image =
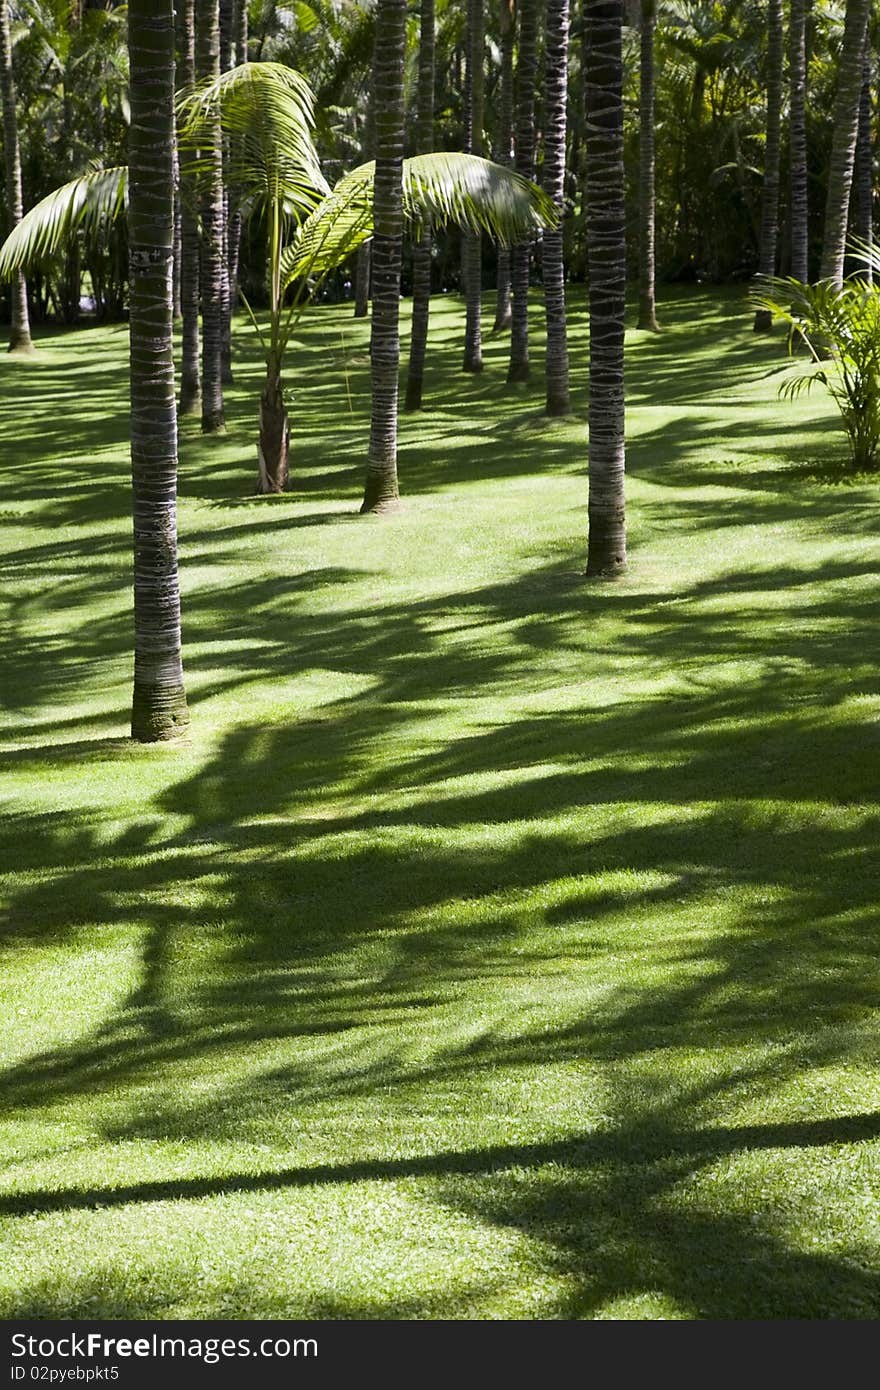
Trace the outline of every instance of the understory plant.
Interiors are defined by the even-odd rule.
[[[814,361],[815,370],[793,377],[780,388],[780,395],[792,400],[818,383],[826,388],[839,411],[849,444],[851,471],[875,470],[880,464],[880,290],[861,276],[854,276],[837,287],[830,279],[811,284],[785,277],[766,278],[753,296],[755,307],[765,309],[789,325],[789,351],[801,343]],[[866,264],[874,253],[864,250],[859,253]]]

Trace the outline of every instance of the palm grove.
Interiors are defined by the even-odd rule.
[[[353,297],[355,313],[370,313],[371,418],[364,446],[363,514],[392,515],[399,503],[397,412],[431,407],[431,294],[450,290],[464,296],[463,383],[484,370],[483,337],[509,333],[507,384],[512,401],[537,372],[530,353],[530,285],[541,283],[546,320],[545,409],[550,416],[571,412],[565,295],[584,295],[590,310],[587,575],[612,577],[626,566],[624,487],[624,329],[628,279],[638,291],[638,328],[660,333],[654,280],[756,280],[754,330],[764,333],[780,315],[791,328],[793,348],[816,363],[795,388],[819,379],[839,403],[854,467],[873,467],[880,444],[880,331],[872,231],[875,16],[867,0],[814,9],[806,0],[655,5],[654,0],[492,0],[488,3],[320,0],[290,6],[270,0],[0,0],[0,43],[7,240],[0,254],[11,352],[32,354],[31,325],[129,315],[135,636],[132,736],[147,741],[173,737],[188,724],[181,660],[176,518],[178,414],[199,413],[205,434],[225,431],[224,391],[235,371],[233,324],[243,318],[258,335],[266,373],[255,411],[256,490],[275,494],[295,484],[296,415],[284,391],[293,329],[323,301]],[[401,362],[401,314],[412,312],[409,361]],[[496,306],[491,324],[483,320],[490,288]]]

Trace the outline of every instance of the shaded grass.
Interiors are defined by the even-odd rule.
[[[228,437],[206,440],[183,422],[180,532],[191,739],[170,750],[127,743],[130,625],[124,330],[86,331],[47,339],[34,363],[0,363],[3,548],[3,1042],[0,1311],[5,1316],[575,1317],[580,1318],[876,1317],[880,1314],[876,866],[879,729],[875,484],[829,485],[846,445],[825,402],[778,403],[777,383],[789,368],[782,338],[755,339],[743,299],[682,292],[663,304],[664,334],[629,337],[631,572],[618,583],[586,583],[584,307],[572,303],[574,415],[543,421],[540,334],[531,389],[504,389],[504,340],[489,340],[483,377],[461,377],[459,301],[435,305],[426,412],[402,419],[400,468],[406,509],[390,523],[357,518],[368,408],[364,329],[344,307],[316,312],[292,352],[295,492],[281,499],[254,499],[254,405],[260,372],[249,330],[239,327]]]

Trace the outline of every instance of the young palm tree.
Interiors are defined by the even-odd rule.
[[[515,0],[500,0],[500,91],[497,147],[495,155],[496,162],[505,167],[512,165],[514,81]],[[499,332],[511,327],[511,254],[508,248],[500,247],[498,253],[496,303],[494,331]]]
[[[765,151],[759,262],[759,274],[763,277],[771,277],[775,274],[779,221],[780,158],[784,41],[782,0],[767,0],[767,98]],[[774,316],[767,309],[757,308],[752,326],[756,332],[770,332]]]
[[[484,75],[483,68],[485,37],[483,0],[468,0],[467,25],[465,150],[480,157],[483,151],[484,95]],[[464,233],[462,240],[462,267],[466,309],[465,343],[462,367],[465,372],[478,373],[483,370],[481,319],[482,262],[482,240],[480,234]]]
[[[202,399],[202,429],[206,434],[225,431],[223,392],[223,343],[226,306],[224,290],[226,225],[224,211],[223,145],[218,111],[212,124],[203,129],[199,163],[202,226],[201,291],[203,330]],[[220,76],[219,0],[197,0],[196,29],[196,69],[201,81],[215,82]]]
[[[544,188],[562,216],[564,198],[566,135],[566,112],[568,81],[569,0],[547,0],[544,127]],[[563,232],[561,226],[545,233],[543,240],[543,278],[545,297],[547,332],[546,361],[547,415],[563,415],[569,411],[569,380],[563,251]]]
[[[539,0],[518,0],[519,26],[519,47],[516,78],[516,170],[526,179],[533,180],[535,169],[535,98],[537,75],[537,37]],[[525,243],[514,248],[512,260],[512,282],[513,298],[508,382],[524,382],[529,380],[528,295],[530,274],[531,246]]]
[[[201,409],[199,309],[200,285],[199,232],[195,209],[196,204],[195,181],[182,169],[180,174],[181,192],[180,202],[181,224],[180,249],[181,260],[180,293],[182,320],[180,408],[181,415],[199,414]],[[178,47],[177,78],[178,90],[186,92],[195,84],[195,0],[178,0]]]
[[[808,281],[808,187],[805,107],[806,91],[806,23],[809,0],[791,0],[789,39],[789,125],[791,276],[802,283]]]
[[[173,0],[129,0],[130,105],[131,109],[129,229],[130,262],[131,434],[134,534],[135,665],[131,729],[133,738],[147,742],[177,737],[189,723],[182,671],[176,523],[177,433],[172,331],[174,96],[174,51],[175,29]]]
[[[16,95],[13,72],[8,0],[0,0],[0,83],[2,87],[3,135],[7,196],[11,229],[15,228],[21,220],[23,212],[21,166],[16,109]],[[33,352],[29,323],[26,282],[23,272],[19,270],[11,284],[11,326],[9,352],[28,354]]]
[[[639,127],[639,307],[638,328],[657,332],[655,293],[655,225],[656,207],[655,184],[655,56],[656,0],[641,0]]]
[[[623,0],[585,0],[584,14],[586,26],[585,95],[587,138],[587,166],[586,185],[590,342],[589,461],[589,530],[587,576],[614,575],[626,567],[625,514],[624,329],[626,277],[625,194],[623,152],[622,44]]]
[[[840,286],[843,278],[849,203],[859,123],[859,109],[862,85],[865,43],[870,0],[847,0],[843,45],[839,62],[837,91],[835,103],[832,147],[827,189],[820,277]]]
[[[406,410],[421,410],[429,317],[431,285],[432,235],[430,226],[425,226],[421,237],[413,249],[413,285],[412,322],[406,396]],[[421,0],[420,17],[417,135],[419,152],[428,154],[433,150],[434,140],[435,24],[435,0]]]
[[[370,440],[362,512],[380,513],[395,508],[398,502],[397,461],[397,417],[399,349],[399,310],[403,231],[403,200],[402,177],[404,130],[404,80],[407,0],[377,0],[376,57],[372,98],[375,113],[376,147],[373,207],[371,374],[372,400]]]

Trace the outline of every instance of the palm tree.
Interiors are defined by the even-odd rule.
[[[779,219],[780,152],[783,85],[783,62],[784,44],[782,0],[767,0],[767,98],[765,152],[759,260],[759,276],[771,277],[775,274]],[[764,308],[757,308],[753,324],[754,332],[768,332],[772,329],[773,314]]]
[[[129,0],[129,45],[131,80],[129,239],[130,248],[131,442],[134,531],[135,664],[131,730],[133,738],[146,743],[178,736],[189,723],[182,671],[176,524],[177,434],[172,330],[173,198],[175,29],[173,0]]]
[[[873,66],[870,48],[866,46],[863,80],[860,99],[858,134],[855,155],[852,204],[850,219],[857,241],[869,251],[873,243],[873,170],[872,103]],[[873,282],[872,262],[870,258],[861,270],[862,275],[869,283]]]
[[[641,0],[639,123],[639,308],[638,327],[643,330],[657,331],[655,295],[655,223],[656,207],[655,184],[655,61],[656,0]]]
[[[199,270],[199,233],[195,210],[195,181],[181,170],[180,298],[182,317],[180,415],[198,414],[201,409],[199,310],[200,281]],[[185,92],[191,90],[195,80],[195,0],[178,0],[178,44],[177,81],[179,90]]]
[[[547,28],[545,70],[544,141],[544,187],[561,215],[564,201],[569,18],[569,0],[547,0]],[[547,415],[563,415],[569,411],[569,380],[563,250],[563,232],[561,226],[545,233],[543,240],[543,278],[545,297],[547,332],[546,363]]]
[[[801,282],[808,281],[808,186],[805,108],[806,86],[806,23],[809,0],[791,0],[789,38],[789,151],[790,173],[790,214],[791,240],[790,265],[792,277]]]
[[[516,149],[515,166],[518,173],[528,180],[534,179],[535,161],[535,94],[537,75],[537,50],[538,0],[519,0],[519,47],[516,78]],[[513,252],[512,280],[513,298],[508,382],[524,382],[529,380],[528,297],[530,273],[531,245],[523,244],[516,247]]]
[[[500,43],[501,55],[500,78],[500,93],[497,146],[495,156],[496,162],[505,167],[512,165],[514,78],[513,60],[515,31],[515,0],[500,0]],[[505,246],[498,250],[495,332],[503,331],[511,326],[511,253]]]
[[[833,127],[833,137],[827,189],[820,277],[838,286],[842,285],[850,192],[858,133],[859,109],[863,76],[864,55],[870,0],[847,0],[843,44],[839,64]]]
[[[624,322],[626,279],[626,241],[623,145],[622,56],[623,0],[585,0],[584,13],[586,26],[585,99],[587,129],[587,167],[586,184],[590,342],[589,456],[589,530],[587,576],[614,575],[626,567],[625,510]]]
[[[201,290],[203,333],[202,400],[202,430],[206,433],[223,432],[225,428],[223,393],[223,345],[225,310],[225,241],[223,147],[218,110],[213,123],[203,128],[198,170],[201,189],[202,248],[201,263]],[[220,77],[219,0],[197,0],[196,53],[197,76],[203,81],[214,82]]]
[[[465,149],[469,153],[480,156],[483,150],[484,99],[484,75],[483,68],[485,37],[483,0],[468,0],[467,25]],[[483,368],[481,324],[482,258],[482,241],[479,234],[465,233],[462,239],[462,266],[466,308],[465,344],[462,367],[465,372],[480,373]]]
[[[432,250],[432,234],[430,226],[426,225],[420,238],[413,250],[413,287],[412,322],[406,396],[406,410],[421,410],[430,303]],[[421,0],[419,54],[417,136],[420,153],[431,153],[434,143],[435,20],[435,0]]]
[[[16,109],[16,95],[12,65],[12,54],[8,0],[0,0],[0,84],[2,88],[3,123],[3,138],[8,208],[11,228],[15,228],[21,220],[23,211],[21,166]],[[20,354],[30,354],[34,351],[30,333],[26,281],[23,273],[20,269],[11,283],[11,326],[9,351]]]

